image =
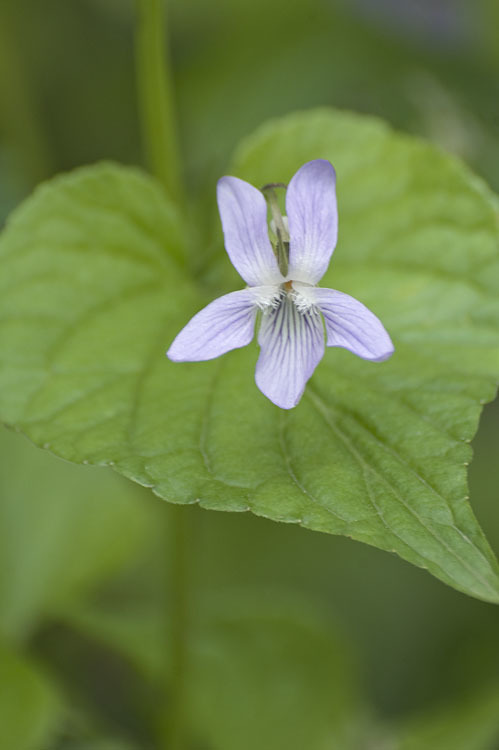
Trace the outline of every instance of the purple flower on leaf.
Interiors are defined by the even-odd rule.
[[[217,299],[198,312],[176,337],[166,355],[175,362],[208,360],[250,343],[253,338],[258,312],[261,317],[258,339],[261,348],[255,375],[257,387],[277,406],[288,409],[297,405],[308,381],[324,354],[325,346],[345,348],[364,359],[380,362],[390,357],[394,350],[390,337],[377,317],[359,301],[341,292],[315,286],[327,269],[337,238],[337,215],[334,168],[327,160],[314,160],[303,165],[290,180],[286,195],[286,218],[279,215],[276,202],[269,200],[274,217],[270,230],[277,240],[272,246],[267,221],[267,203],[262,192],[243,180],[228,175],[218,181],[217,196],[227,252],[234,266],[248,286],[243,290],[232,292]]]

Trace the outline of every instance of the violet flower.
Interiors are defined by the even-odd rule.
[[[314,160],[303,165],[291,179],[286,195],[286,218],[280,215],[271,185],[269,202],[274,216],[271,226],[276,239],[274,248],[271,243],[267,221],[267,204],[262,192],[243,180],[228,175],[218,181],[217,196],[227,252],[234,266],[248,286],[220,297],[198,312],[175,338],[166,354],[175,362],[211,360],[235,348],[246,346],[253,339],[257,312],[262,314],[257,340],[261,348],[255,375],[257,387],[277,406],[288,409],[297,405],[308,381],[324,354],[325,346],[345,348],[364,359],[380,362],[390,357],[394,350],[390,337],[377,317],[358,300],[341,292],[315,286],[327,269],[337,238],[337,215],[334,168],[327,160]]]

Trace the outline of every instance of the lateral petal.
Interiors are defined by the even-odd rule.
[[[308,381],[322,357],[325,349],[323,324],[319,314],[315,311],[299,312],[295,305],[289,297],[285,295],[278,308],[266,310],[262,315],[262,320],[258,338],[261,350],[257,363],[255,377],[257,386],[274,404],[284,409],[290,409],[297,405]]]
[[[220,179],[217,186],[217,199],[224,235],[226,249],[232,263],[245,282],[251,286],[277,284],[283,280],[269,239],[267,219],[267,205],[263,194],[250,184],[236,177],[227,176]]]
[[[169,359],[176,362],[191,361],[201,361],[213,359],[233,349],[245,346],[253,339],[257,307],[255,303],[255,292],[250,289],[244,289],[223,296],[213,301],[194,316],[180,332],[171,345],[167,353]]]
[[[329,161],[319,159],[304,164],[291,179],[286,194],[286,210],[289,224],[290,244],[288,278],[313,284],[317,283],[326,271],[337,240],[338,222],[336,195],[336,176],[334,168]]]
[[[320,310],[324,317],[327,335],[327,346],[345,348],[363,359],[380,362],[385,360],[393,354],[394,348],[389,335],[379,319],[363,304],[351,296],[335,290],[320,288],[316,288],[309,291],[309,296]]]

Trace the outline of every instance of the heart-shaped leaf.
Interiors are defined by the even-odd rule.
[[[324,284],[356,296],[380,317],[395,341],[395,357],[383,364],[367,363],[342,350],[328,350],[297,409],[284,413],[259,394],[253,381],[255,346],[207,363],[172,364],[163,355],[178,329],[207,301],[186,274],[183,225],[156,182],[136,171],[107,165],[84,169],[41,188],[14,216],[1,239],[0,413],[5,421],[27,432],[36,442],[73,461],[107,464],[173,502],[197,502],[210,509],[244,510],[329,533],[344,534],[398,554],[460,590],[490,601],[499,601],[498,565],[473,515],[467,499],[466,470],[482,404],[493,397],[499,369],[499,296],[498,233],[494,200],[485,187],[461,165],[422,142],[393,133],[379,121],[325,110],[291,116],[264,127],[241,148],[231,171],[257,184],[287,180],[306,159],[328,158],[337,166],[341,238]]]

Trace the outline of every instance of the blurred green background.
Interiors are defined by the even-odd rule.
[[[244,515],[221,514],[186,508],[189,537],[189,663],[187,689],[189,750],[313,749],[368,750],[493,750],[499,747],[499,609],[458,593],[395,557],[342,538],[330,537]],[[168,549],[169,508],[153,495],[104,470],[69,465],[30,445],[24,438],[4,430],[0,434],[0,744],[1,750],[154,750],[159,717],[168,711],[166,644],[169,632]],[[499,191],[499,5],[496,0],[193,0],[170,2],[171,49],[179,109],[181,143],[200,233],[215,214],[214,182],[224,171],[234,145],[265,119],[301,108],[327,104],[382,116],[398,128],[424,137],[459,155]],[[62,170],[103,159],[142,163],[133,56],[134,9],[132,0],[0,0],[0,211],[1,219],[41,181]],[[499,406],[491,404],[484,411],[470,473],[472,505],[495,550],[499,551],[498,468]]]

